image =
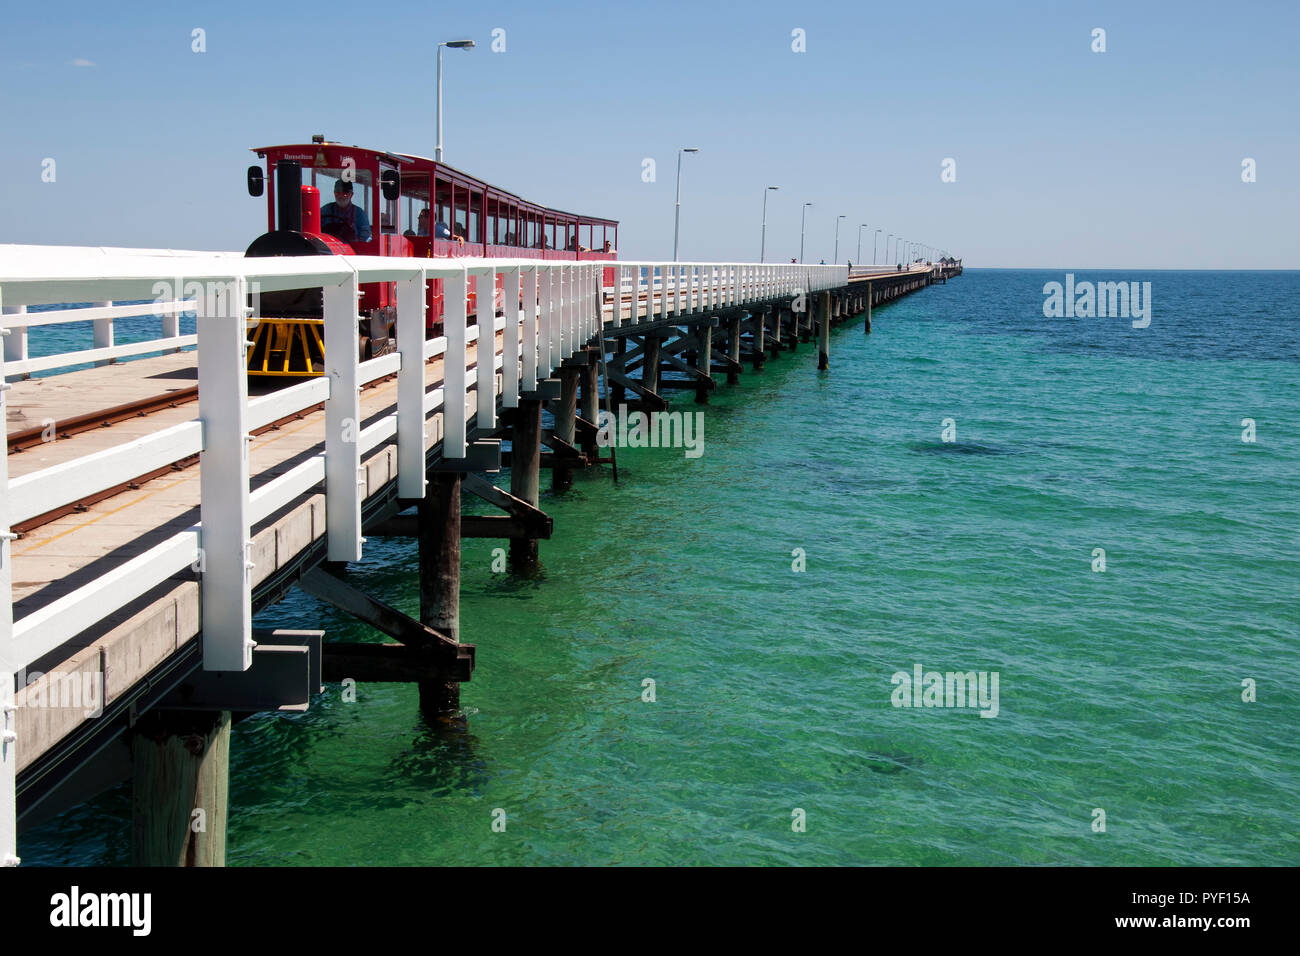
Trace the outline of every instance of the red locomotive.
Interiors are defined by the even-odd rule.
[[[618,223],[612,220],[576,215],[542,207],[429,158],[328,143],[320,135],[309,144],[262,147],[253,151],[267,162],[268,181],[259,165],[248,167],[249,195],[267,194],[268,230],[248,247],[246,256],[358,254],[415,257],[495,257],[561,260],[615,260]],[[262,293],[260,318],[248,357],[249,374],[298,377],[320,375],[323,367],[323,316],[320,290]],[[391,282],[361,285],[361,356],[365,359],[394,350],[395,288]],[[443,315],[442,279],[429,280],[426,335],[439,334]],[[471,276],[469,314],[474,314],[477,291]],[[502,310],[500,283],[495,290],[497,312]]]

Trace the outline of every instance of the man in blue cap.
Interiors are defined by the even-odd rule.
[[[322,231],[346,242],[369,242],[371,238],[371,226],[364,210],[352,202],[353,190],[353,183],[342,179],[335,183],[334,190],[335,201],[324,205],[321,210],[322,224]]]

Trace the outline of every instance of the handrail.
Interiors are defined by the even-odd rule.
[[[245,670],[251,662],[251,528],[260,520],[324,484],[328,559],[354,561],[361,557],[362,457],[385,443],[396,442],[399,495],[410,500],[424,497],[427,414],[440,407],[444,411],[443,458],[465,458],[470,425],[492,429],[498,403],[512,408],[565,360],[599,335],[601,322],[616,326],[669,322],[712,310],[800,297],[847,284],[848,267],[780,264],[458,258],[449,260],[356,256],[245,258],[232,253],[0,246],[0,322],[8,332],[0,362],[0,379],[61,366],[197,344],[199,418],[10,480],[7,449],[0,450],[0,706],[0,730],[10,726],[13,675],[190,565],[199,575],[203,661],[208,670]],[[195,455],[200,458],[200,523],[15,621],[12,612],[12,526]],[[297,288],[322,290],[325,353],[324,376],[250,400],[245,365],[248,295]],[[324,450],[250,492],[249,432],[323,403],[326,423]],[[359,361],[357,299],[361,283],[392,282],[397,286],[397,353]],[[25,354],[28,328],[87,320],[96,324],[95,348],[33,359]],[[360,386],[396,373],[396,410],[361,428]],[[110,323],[126,315],[163,315],[163,338],[114,346]],[[12,808],[12,745],[0,753],[0,855],[13,852],[6,817]],[[425,340],[426,282],[444,280],[444,335]],[[470,280],[503,284],[507,313],[498,319],[492,295],[477,295],[476,324],[470,325],[466,292]],[[470,351],[492,343],[492,361],[478,368],[499,370],[500,378],[471,369]],[[440,354],[445,362],[442,385],[427,389],[424,362]],[[181,337],[175,323],[186,310],[195,312],[196,334]],[[26,306],[94,302],[88,308],[31,313]],[[480,330],[501,331],[501,350]],[[11,386],[0,383],[0,415]],[[478,393],[471,414],[466,414],[470,388]],[[158,297],[160,283],[172,294]]]

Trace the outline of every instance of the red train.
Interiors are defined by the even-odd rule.
[[[618,221],[562,212],[533,203],[429,158],[326,142],[320,135],[309,144],[261,147],[254,150],[272,175],[264,177],[261,166],[248,167],[249,195],[267,195],[268,231],[247,247],[246,256],[358,254],[415,257],[475,256],[561,260],[615,260],[618,243]],[[249,374],[298,377],[321,375],[323,360],[323,322],[320,290],[261,294],[261,312],[248,359]],[[365,359],[394,350],[395,287],[390,282],[361,285],[361,354]],[[428,282],[427,335],[439,335],[443,311],[441,279]],[[477,291],[471,278],[469,311],[473,316]],[[501,307],[499,283],[495,293],[498,313]]]

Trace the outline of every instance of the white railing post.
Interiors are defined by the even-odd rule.
[[[564,262],[552,262],[551,269],[553,277],[552,294],[552,338],[551,363],[552,371],[560,366],[567,355],[563,348],[566,339],[565,324],[566,301],[565,270]]]
[[[561,353],[562,339],[562,287],[561,266],[552,261],[547,266],[547,285],[548,293],[546,319],[548,345],[547,376],[549,377],[560,364],[563,357]]]
[[[629,310],[632,310],[632,324],[635,325],[641,321],[641,265],[634,265],[632,273],[632,305]]]
[[[180,305],[184,298],[183,292],[184,288],[182,280],[178,275],[172,288],[173,296],[172,309],[163,313],[161,317],[161,338],[174,338],[180,336]]]
[[[577,274],[579,295],[575,304],[575,321],[579,330],[578,338],[575,344],[575,350],[584,347],[589,340],[591,335],[590,310],[588,306],[588,299],[590,291],[590,271],[586,265],[579,264],[575,267]]]
[[[477,273],[476,284],[476,320],[478,329],[476,390],[477,406],[476,427],[489,432],[495,429],[496,374],[495,369],[496,346],[495,335],[495,270],[491,267]]]
[[[200,547],[196,563],[200,577],[200,598],[204,669],[210,671],[246,671],[251,664],[252,648],[250,573],[251,543],[249,513],[249,437],[247,423],[246,319],[246,279],[235,278],[228,288],[200,296],[196,305],[198,344],[199,417],[202,424],[203,445],[200,454]]]
[[[397,345],[401,360],[398,376],[398,402],[397,423],[398,493],[401,498],[417,500],[425,496],[425,464],[426,438],[424,405],[425,393],[425,371],[424,348],[426,329],[426,276],[422,270],[419,275],[397,282]]]
[[[114,344],[114,332],[113,323],[112,317],[93,320],[93,348],[111,348]],[[92,307],[111,307],[113,303],[109,301],[92,302]],[[113,363],[114,359],[105,359],[94,362],[96,367],[107,365]]]
[[[28,328],[24,325],[10,323],[22,320],[0,319],[0,324],[3,324],[3,358],[4,362],[22,362],[28,360]],[[0,308],[0,315],[7,316],[21,315],[26,313],[27,308],[26,304],[21,306]],[[30,374],[23,374],[22,378],[28,378]]]
[[[584,268],[586,287],[586,293],[584,305],[582,306],[586,319],[587,334],[585,338],[588,341],[596,337],[598,332],[599,320],[598,306],[599,302],[599,284],[597,270],[594,265],[588,264]]]
[[[628,267],[615,265],[614,271],[613,318],[613,326],[617,327],[623,324],[622,312],[623,292],[624,282],[629,273]]]
[[[576,268],[579,293],[575,304],[576,312],[576,322],[579,330],[576,345],[579,349],[586,344],[594,332],[591,326],[591,318],[589,305],[590,287],[590,270],[588,266],[579,263]]]
[[[13,641],[11,545],[8,500],[7,442],[0,449],[0,510],[0,866],[13,866],[19,863],[16,845],[16,721],[14,681],[18,668],[17,651]],[[4,361],[10,357],[10,342],[6,337],[4,349],[0,354],[0,422],[7,422],[6,399],[5,393],[10,387],[4,381]],[[5,308],[3,314],[17,314]]]
[[[654,318],[654,282],[656,265],[648,264],[645,267],[646,297],[646,307],[645,322],[651,322]]]
[[[573,264],[565,263],[564,272],[567,279],[567,293],[565,297],[565,314],[566,344],[564,356],[568,358],[576,353],[581,343],[578,340],[579,333],[578,322],[578,300],[580,295],[579,276],[579,267]]]
[[[568,358],[576,353],[578,346],[577,311],[578,285],[577,267],[566,262],[563,267],[563,273],[565,281],[564,290],[564,333],[563,358]]]
[[[444,356],[443,457],[449,459],[463,459],[466,455],[467,432],[465,410],[467,395],[467,269],[461,268],[456,275],[444,277],[444,333],[446,340]]]
[[[355,272],[340,284],[323,287],[324,343],[324,371],[329,384],[329,394],[325,404],[325,453],[327,557],[329,561],[350,562],[359,560],[362,552],[361,509],[365,479],[360,460],[361,417],[358,366],[359,354],[358,278]]]
[[[539,294],[538,271],[536,267],[528,267],[522,276],[523,314],[522,368],[524,393],[537,391],[539,357],[538,340],[538,300]]]
[[[548,265],[538,265],[539,295],[538,318],[538,347],[539,379],[549,378],[555,364],[554,355],[555,332],[554,325],[554,270]]]
[[[674,313],[680,314],[682,310],[682,303],[681,290],[682,278],[686,268],[680,264],[675,264],[672,269],[673,279],[673,309]]]
[[[503,313],[505,324],[503,346],[503,379],[502,404],[504,408],[517,408],[519,403],[520,355],[521,278],[519,266],[514,266],[503,271]]]

